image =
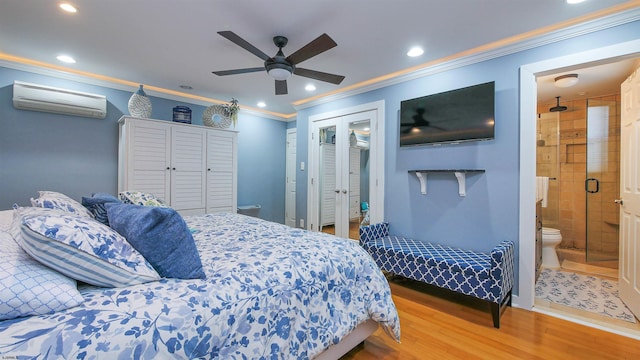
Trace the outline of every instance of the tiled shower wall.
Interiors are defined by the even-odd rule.
[[[560,247],[584,250],[586,246],[587,232],[587,222],[589,231],[589,252],[618,255],[618,227],[619,207],[612,201],[619,196],[620,94],[609,96],[571,101],[561,101],[561,105],[567,106],[569,110],[559,113],[559,127],[556,121],[544,120],[538,122],[538,138],[545,142],[538,141],[537,154],[537,173],[541,176],[557,177],[555,181],[550,181],[548,209],[543,209],[543,221],[547,227],[555,227],[561,230],[563,240]],[[595,154],[607,160],[596,173],[591,172],[588,176],[598,178],[600,182],[599,193],[589,194],[589,204],[585,187],[587,176],[587,102],[592,106],[605,101],[615,101],[615,105],[609,108],[608,131],[609,135],[604,150],[605,154]],[[539,104],[538,113],[548,113],[548,109],[556,105],[554,101],[546,104]]]

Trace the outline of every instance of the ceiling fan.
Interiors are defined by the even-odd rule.
[[[269,75],[275,79],[275,91],[276,95],[282,95],[287,94],[287,84],[286,80],[293,74],[326,82],[338,85],[344,80],[344,76],[327,73],[303,68],[296,67],[296,65],[306,60],[332,48],[338,45],[327,34],[323,34],[287,57],[283,55],[282,48],[286,46],[288,39],[283,36],[275,36],[272,41],[279,49],[275,56],[270,57],[260,50],[236,34],[231,31],[220,31],[217,33],[255,55],[264,60],[264,67],[259,67],[219,71],[212,71],[215,75],[222,76],[263,71],[267,71]]]
[[[426,120],[424,116],[426,112],[424,108],[419,108],[415,110],[416,112],[412,117],[413,123],[402,124],[400,125],[406,129],[401,132],[406,134],[416,130],[413,129],[426,128],[430,127],[437,130],[446,131],[447,130],[443,128],[438,126],[433,125],[427,120]]]

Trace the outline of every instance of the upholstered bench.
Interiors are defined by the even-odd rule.
[[[369,252],[379,267],[384,271],[447,289],[483,300],[489,303],[493,319],[494,327],[499,328],[502,306],[511,306],[511,295],[514,278],[514,244],[510,241],[502,241],[488,253],[470,251],[404,237],[390,236],[388,223],[380,223],[360,228],[360,245]]]

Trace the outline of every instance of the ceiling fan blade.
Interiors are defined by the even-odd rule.
[[[220,76],[231,75],[247,73],[263,71],[265,71],[265,67],[256,67],[254,68],[248,68],[231,70],[219,71],[213,71],[212,73],[217,75]]]
[[[295,65],[332,48],[337,45],[334,40],[325,33],[321,35],[317,38],[293,53],[286,58],[287,61]]]
[[[295,68],[294,74],[305,77],[327,82],[338,85],[344,80],[344,76],[327,73],[308,69],[300,68]]]
[[[265,61],[271,57],[269,56],[254,46],[231,31],[220,31],[217,33],[226,38],[241,47],[255,55]]]
[[[286,80],[275,80],[275,94],[278,95],[286,95],[288,92],[287,88],[287,84]]]

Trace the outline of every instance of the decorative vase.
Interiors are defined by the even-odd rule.
[[[143,89],[143,85],[139,85],[139,89],[130,97],[128,104],[128,108],[130,115],[137,117],[146,118],[150,118],[152,113],[152,108],[150,99],[147,96]]]

